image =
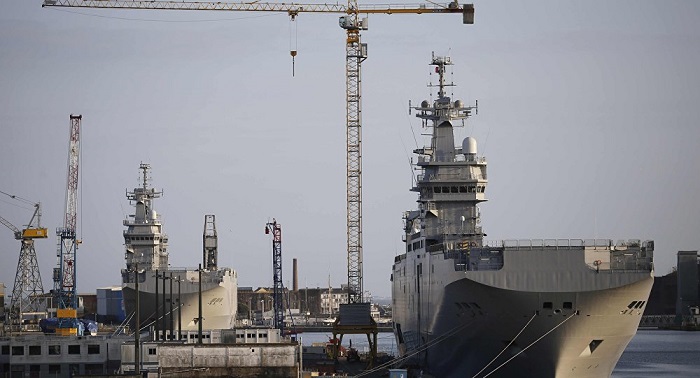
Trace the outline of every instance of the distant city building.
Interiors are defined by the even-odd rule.
[[[339,313],[340,305],[343,304],[348,303],[348,294],[347,290],[339,289],[330,289],[326,291],[322,291],[320,296],[321,302],[321,314],[327,315],[331,315]]]
[[[700,305],[700,266],[697,255],[697,251],[680,251],[678,254],[678,267],[673,271],[663,276],[656,276],[654,282],[653,287],[645,310],[644,315],[689,315],[689,307]]]
[[[111,286],[113,287],[97,288],[97,315],[95,320],[102,323],[113,324],[121,324],[125,319],[125,313],[124,304],[121,286]]]
[[[678,293],[676,301],[676,315],[689,315],[690,308],[700,306],[699,287],[699,268],[698,251],[679,251],[677,255],[677,263]]]
[[[5,295],[4,293],[5,287],[4,283],[0,282],[0,323],[4,323],[5,319],[5,303],[4,299]]]
[[[339,309],[339,305],[348,301],[347,286],[342,284],[341,288],[301,288],[297,291],[290,291],[285,287],[283,294],[285,309],[296,309],[302,315],[313,317],[334,315],[338,313]],[[273,309],[273,289],[270,287],[260,287],[256,289],[242,286],[238,288],[238,319],[241,320],[247,319],[254,320],[262,314],[270,314]]]

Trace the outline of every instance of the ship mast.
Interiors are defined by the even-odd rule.
[[[412,190],[420,193],[420,213],[413,213],[405,230],[415,238],[425,237],[427,245],[442,243],[453,249],[458,244],[470,246],[482,246],[484,236],[480,224],[480,216],[477,204],[486,200],[484,193],[486,186],[486,160],[477,156],[476,139],[472,137],[465,138],[461,146],[455,146],[454,129],[453,121],[464,121],[477,111],[477,104],[467,106],[460,100],[453,101],[446,93],[446,88],[455,85],[446,79],[446,67],[453,64],[451,57],[433,55],[430,64],[438,75],[438,85],[429,84],[428,87],[437,87],[438,91],[437,99],[431,103],[424,99],[419,106],[410,108],[417,111],[416,117],[422,118],[424,127],[432,127],[430,146],[413,151],[420,156],[417,165],[422,172]]]
[[[128,219],[124,220],[124,225],[128,228],[124,233],[124,237],[126,249],[127,270],[131,269],[133,263],[138,263],[141,268],[148,270],[168,270],[167,235],[163,233],[160,217],[153,208],[153,200],[162,196],[162,191],[157,191],[148,185],[151,180],[149,173],[151,168],[150,164],[141,163],[138,169],[142,170],[140,181],[141,186],[127,192],[126,197],[135,208],[135,213],[130,215]]]

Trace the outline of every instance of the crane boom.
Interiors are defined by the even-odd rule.
[[[21,239],[22,234],[19,229],[7,220],[1,216],[0,217],[0,222],[4,225],[14,233],[16,239]]]
[[[64,225],[57,229],[57,234],[60,238],[57,254],[58,260],[58,265],[54,270],[54,294],[59,309],[77,309],[76,278],[76,253],[79,242],[76,238],[77,209],[80,135],[82,115],[70,115],[69,146],[66,193]]]
[[[44,0],[43,7],[69,7],[115,9],[129,9],[188,10],[231,11],[275,12],[292,13],[296,14],[301,13],[370,14],[413,14],[436,13],[463,13],[473,18],[474,8],[470,5],[460,7],[456,1],[447,5],[439,4],[400,4],[356,5],[355,7],[339,3],[292,3],[256,2],[236,2],[162,1],[117,0]]]
[[[273,222],[267,222],[265,228],[265,234],[272,234],[272,249],[273,271],[273,290],[274,328],[280,330],[280,334],[284,335],[284,314],[283,297],[284,289],[282,277],[282,229],[280,224],[273,218]]]

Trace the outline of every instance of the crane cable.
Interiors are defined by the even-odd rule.
[[[35,206],[37,204],[29,200],[16,195],[13,195],[0,190],[0,193],[5,195],[11,198],[19,201],[29,205]],[[24,207],[14,204],[14,206],[20,207],[24,209]],[[12,204],[8,202],[7,202],[5,203]],[[25,208],[25,209],[29,209],[27,208]]]
[[[297,26],[296,19],[297,13],[290,13],[289,31],[289,35],[290,39],[289,42],[290,54],[292,58],[292,70],[293,78],[295,75],[295,58],[297,54]]]
[[[473,319],[463,324],[458,325],[440,335],[414,350],[398,358],[377,366],[367,371],[365,371],[355,376],[357,378],[382,370],[385,368],[399,364],[418,354],[427,350],[433,346],[442,342],[453,336],[467,327],[474,323],[475,319]]]
[[[483,376],[482,378],[485,378],[489,376],[505,365],[525,351],[550,333],[557,329],[558,327],[562,325],[570,319],[574,318],[575,315],[572,315],[568,317],[551,329],[530,344],[524,348],[507,360],[493,370],[489,373]]]
[[[499,353],[487,364],[479,371],[472,377],[475,378],[485,370],[505,352],[515,341],[529,325],[532,321],[537,315],[537,313],[534,313],[532,317],[530,319],[525,325],[511,341],[505,346],[503,350]]]

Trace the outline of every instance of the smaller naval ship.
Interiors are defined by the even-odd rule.
[[[434,56],[431,62],[439,78],[437,99],[412,108],[432,132],[430,145],[413,151],[418,155],[417,168],[421,171],[412,190],[418,193],[418,208],[404,213],[404,230],[405,252],[395,257],[391,276],[394,330],[400,355],[437,377],[609,377],[623,351],[636,332],[653,284],[653,241],[628,240],[615,242],[605,239],[539,239],[487,241],[481,224],[478,204],[487,200],[487,160],[477,154],[476,138],[466,137],[459,146],[455,146],[454,129],[477,109],[447,96],[446,67],[452,64],[451,58]]]
[[[157,191],[149,186],[150,165],[142,163],[140,167],[142,179],[141,186],[127,192],[127,198],[135,208],[135,212],[122,222],[127,229],[123,233],[126,251],[125,255],[126,267],[121,270],[123,286],[122,290],[127,318],[131,317],[130,325],[134,325],[138,315],[142,329],[152,327],[159,329],[159,338],[178,338],[163,330],[178,330],[179,324],[182,332],[199,329],[199,291],[202,297],[202,329],[229,329],[234,325],[237,309],[237,276],[234,270],[217,266],[218,258],[215,241],[212,249],[211,240],[204,248],[204,265],[200,268],[171,268],[168,259],[168,237],[163,231],[162,222],[153,205],[153,200],[161,197],[163,191]],[[136,307],[136,276],[138,276],[139,306],[139,313],[135,315]]]

